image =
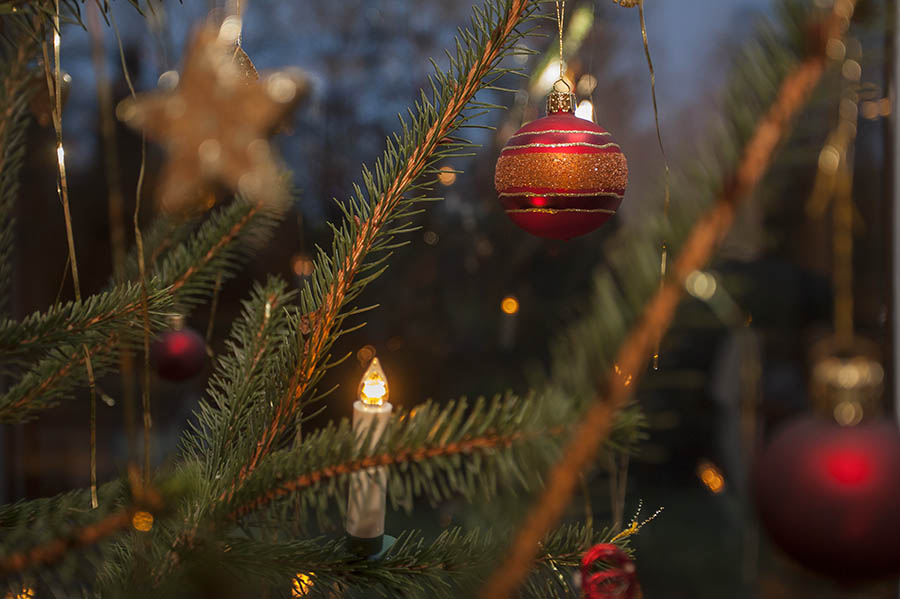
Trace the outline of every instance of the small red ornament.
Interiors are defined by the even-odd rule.
[[[833,578],[849,582],[875,579],[900,573],[900,433],[894,423],[884,422],[862,423],[855,426],[841,426],[824,418],[808,417],[786,427],[776,435],[757,461],[754,473],[756,502],[761,520],[771,537],[787,554],[811,569]]]
[[[158,336],[151,349],[151,358],[158,376],[163,379],[176,382],[184,381],[197,375],[204,369],[207,359],[206,343],[202,336],[192,329],[186,327],[165,332]]]
[[[495,186],[506,213],[516,225],[539,237],[566,240],[591,232],[605,223],[615,212],[623,199],[627,183],[627,162],[625,156],[606,130],[590,121],[576,117],[574,113],[575,96],[554,90],[548,97],[547,116],[526,124],[509,139],[500,154],[495,171]]]
[[[634,562],[620,547],[611,543],[602,543],[596,545],[586,552],[581,561],[582,587],[585,599],[640,599],[641,592],[638,584]],[[596,562],[603,562],[609,565],[609,569],[593,572]]]

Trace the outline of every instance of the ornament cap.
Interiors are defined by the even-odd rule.
[[[546,107],[547,111],[547,115],[564,112],[574,113],[576,106],[576,97],[568,83],[563,79],[558,79],[555,83],[548,95]],[[556,88],[560,82],[566,86],[565,92]]]
[[[848,343],[832,337],[818,343],[812,350],[813,365],[811,387],[818,411],[836,421],[843,426],[852,426],[879,414],[884,380],[884,370],[880,363],[878,347],[870,341],[857,338]]]

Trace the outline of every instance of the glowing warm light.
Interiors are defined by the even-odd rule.
[[[853,426],[861,422],[864,414],[862,406],[857,401],[841,401],[834,407],[833,414],[835,421],[842,426]]]
[[[689,274],[685,282],[685,286],[688,292],[693,296],[702,300],[709,300],[716,293],[717,287],[717,283],[714,276],[705,272],[697,270]]]
[[[845,448],[833,452],[825,457],[825,465],[828,475],[841,485],[848,486],[858,486],[868,481],[872,476],[873,465],[868,455],[860,451],[856,451],[851,448]]]
[[[725,484],[725,479],[720,469],[715,465],[708,461],[701,461],[697,468],[697,476],[708,490],[715,494],[719,494],[724,490]]]
[[[30,587],[24,586],[17,591],[10,591],[5,594],[5,599],[33,599],[36,597],[36,593],[34,589]]]
[[[314,584],[311,574],[298,573],[294,579],[292,590],[292,597],[304,597],[308,595]]]
[[[577,106],[575,112],[575,116],[579,118],[593,122],[594,118],[594,112],[593,105],[591,101],[586,99],[580,102]]]
[[[315,266],[314,262],[308,257],[302,254],[298,254],[293,257],[291,261],[291,267],[296,276],[310,276],[314,270]]]
[[[589,74],[585,74],[580,77],[576,86],[576,92],[582,95],[588,95],[592,93],[597,85],[597,78]]]
[[[519,302],[515,296],[510,295],[503,298],[501,302],[501,309],[504,313],[509,315],[516,314],[519,310]]]
[[[388,400],[389,394],[388,381],[377,357],[373,358],[360,383],[358,394],[359,400],[365,404],[378,406],[383,404]]]
[[[154,522],[154,518],[152,514],[146,511],[137,511],[132,518],[132,525],[135,530],[142,532],[148,532],[152,529]]]
[[[438,175],[438,179],[441,184],[446,186],[450,186],[456,181],[457,175],[453,168],[445,165],[440,168]]]

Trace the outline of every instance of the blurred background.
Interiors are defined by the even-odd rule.
[[[660,370],[647,374],[636,394],[649,418],[648,438],[629,467],[626,515],[643,499],[646,513],[665,505],[665,512],[635,539],[638,568],[647,598],[804,597],[896,597],[896,584],[857,589],[838,588],[784,559],[761,534],[749,503],[745,458],[783,421],[808,409],[809,346],[829,330],[832,305],[828,229],[806,212],[819,152],[837,117],[837,96],[820,93],[799,124],[757,199],[747,204],[712,268],[743,317],[738,326],[698,299],[686,299],[663,346]],[[476,155],[451,161],[440,181],[445,200],[420,217],[412,245],[398,252],[388,272],[367,290],[362,302],[381,304],[364,329],[344,338],[334,352],[353,356],[328,375],[339,385],[321,419],[348,417],[363,364],[377,351],[392,386],[392,402],[403,405],[514,390],[523,392],[547,364],[552,340],[577,313],[595,267],[603,262],[605,240],[619,228],[637,228],[661,211],[663,162],[656,142],[649,79],[637,13],[602,0],[568,0],[567,76],[574,82],[582,115],[610,130],[629,159],[630,187],[617,217],[597,233],[568,242],[545,241],[525,234],[505,218],[493,188],[493,167],[500,147],[520,125],[541,115],[544,96],[557,71],[546,57],[555,50],[553,22],[526,43],[540,53],[516,61],[531,78],[509,80],[519,93],[484,92],[481,99],[510,107],[478,119],[496,129],[469,132],[481,146]],[[298,285],[309,275],[315,246],[331,242],[326,222],[340,214],[331,199],[348,197],[363,162],[371,163],[430,73],[429,56],[443,64],[443,52],[470,14],[470,2],[430,0],[352,0],[296,3],[256,0],[245,4],[243,46],[259,70],[297,65],[312,79],[312,92],[277,143],[292,172],[299,200],[276,236],[221,293],[214,319],[205,307],[191,315],[187,324],[203,334],[212,327],[211,350],[219,352],[252,282],[276,272]],[[647,28],[654,61],[662,133],[671,166],[689,168],[704,140],[720,126],[721,95],[743,41],[775,10],[769,0],[647,0]],[[103,289],[112,269],[91,35],[77,26],[67,26],[62,35],[62,66],[72,77],[63,117],[73,218],[84,292]],[[870,105],[858,121],[854,190],[860,225],[854,261],[858,332],[887,347],[890,294],[890,101]],[[51,127],[32,125],[18,213],[14,317],[45,309],[58,297],[69,299],[71,285],[61,286],[67,257],[63,218],[54,186],[55,138]],[[50,411],[34,424],[2,428],[2,502],[47,495],[88,483],[88,424],[86,398]],[[145,21],[128,6],[114,7],[124,43],[124,56],[138,91],[155,88],[161,72],[179,68],[186,35],[211,9],[207,2],[170,2]],[[890,0],[860,1],[853,34],[864,79],[886,95],[891,39]],[[205,387],[206,374],[181,385],[154,379],[152,390],[157,461],[170,456]],[[101,480],[122,470],[128,450],[120,406],[100,404],[99,463]],[[140,138],[122,127],[117,130],[126,213],[130,215],[140,158]],[[98,31],[116,102],[127,95],[114,36],[105,24]],[[599,468],[590,485],[598,520],[610,520],[606,474]],[[415,513],[422,527],[440,528],[451,521],[453,506]],[[149,145],[147,198],[163,159],[159,147]],[[122,395],[116,376],[99,382],[112,401]],[[143,222],[151,221],[153,206],[148,201]],[[740,410],[752,396],[753,413]]]

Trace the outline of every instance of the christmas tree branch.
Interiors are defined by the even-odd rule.
[[[0,528],[3,538],[0,548],[0,577],[6,578],[62,562],[75,550],[83,549],[99,544],[132,527],[135,514],[142,511],[161,513],[164,504],[162,498],[156,490],[139,486],[137,472],[132,472],[128,478],[107,483],[98,490],[103,500],[97,509],[86,509],[89,494],[87,490],[76,491],[55,497],[5,506],[0,512]],[[47,539],[35,545],[35,538]],[[35,536],[37,526],[41,533]]]
[[[737,204],[746,198],[762,178],[779,143],[785,138],[792,120],[811,95],[825,70],[827,59],[824,42],[820,44],[783,79],[774,102],[757,125],[753,135],[745,146],[742,157],[732,177],[726,182],[717,202],[693,228],[678,256],[670,277],[645,307],[643,316],[618,351],[617,372],[609,377],[604,393],[589,407],[560,459],[549,475],[545,489],[512,542],[510,551],[481,592],[480,597],[495,599],[509,597],[527,575],[539,541],[561,516],[575,488],[579,474],[590,464],[611,428],[614,416],[624,405],[645,368],[653,346],[671,322],[684,289],[684,282],[689,274],[705,266],[733,222]],[[824,28],[814,27],[812,31],[825,31],[824,40],[842,39],[855,3],[851,0],[837,0]]]
[[[402,534],[383,559],[377,561],[363,560],[347,551],[342,540],[314,539],[280,541],[232,538],[220,542],[220,550],[198,555],[198,560],[214,560],[238,581],[249,588],[275,581],[275,588],[290,589],[299,573],[305,576],[312,589],[341,589],[366,588],[366,597],[425,597],[454,599],[472,593],[484,568],[504,547],[504,535],[495,529],[467,531],[453,526],[432,539],[417,531],[408,531]],[[609,529],[599,530],[579,524],[567,524],[543,538],[536,560],[537,568],[530,578],[531,592],[524,595],[544,599],[575,596],[576,591],[569,578],[561,576],[560,568],[570,568],[578,564],[581,554],[593,544],[609,541]]]
[[[134,343],[142,339],[143,325],[139,285],[124,282],[109,291],[86,297],[82,302],[70,302],[30,316],[22,321],[0,321],[0,356],[4,361],[4,368],[25,363],[26,369],[15,385],[0,397],[0,422],[13,422],[32,417],[35,412],[55,405],[56,401],[86,381],[75,364],[82,364],[85,357],[65,350],[87,344],[97,376],[116,366],[115,352],[121,345]],[[213,214],[187,242],[170,251],[158,266],[154,276],[148,283],[149,290],[148,303],[151,329],[154,334],[167,326],[166,316],[177,310],[186,311],[212,292],[217,276],[230,277],[258,244],[266,239],[283,216],[286,206],[250,204],[239,200]]]
[[[393,236],[411,230],[408,223],[389,229],[389,224],[417,213],[411,209],[414,202],[430,199],[421,195],[430,183],[415,184],[438,160],[454,154],[467,145],[449,137],[473,116],[464,114],[466,107],[480,107],[472,98],[486,83],[484,79],[501,74],[495,71],[498,61],[510,52],[512,43],[520,37],[515,27],[531,15],[530,0],[489,0],[484,8],[475,12],[472,31],[462,30],[449,72],[437,71],[431,80],[434,96],[431,101],[423,94],[411,116],[410,126],[401,117],[402,135],[388,139],[385,155],[375,166],[374,173],[364,168],[363,177],[365,192],[357,186],[357,193],[346,205],[339,204],[344,214],[343,226],[335,229],[332,255],[319,254],[312,283],[301,293],[301,305],[312,330],[304,338],[282,396],[277,400],[266,425],[257,432],[257,441],[253,453],[235,476],[233,489],[238,489],[295,422],[295,413],[302,398],[308,397],[325,370],[323,363],[347,316],[344,309],[362,290],[365,285],[383,271],[383,258],[367,264],[366,260],[372,252],[387,251],[394,247]],[[410,199],[404,197],[409,191],[417,195]]]

